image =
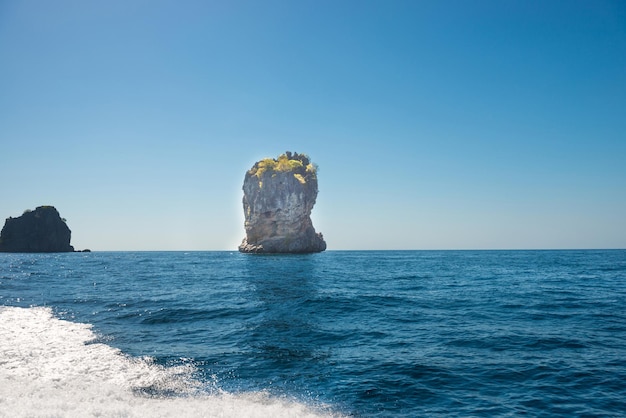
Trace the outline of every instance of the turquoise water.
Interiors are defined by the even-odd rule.
[[[626,250],[602,251],[437,251],[329,252],[307,255],[247,255],[234,252],[133,252],[46,254],[0,254],[0,313],[5,313],[0,336],[4,341],[1,365],[0,397],[17,378],[27,386],[9,401],[16,415],[39,415],[26,404],[36,398],[43,403],[63,392],[60,415],[73,415],[72,403],[101,404],[103,415],[138,416],[153,406],[165,416],[183,410],[192,415],[300,416],[308,414],[362,416],[501,416],[525,414],[533,416],[612,416],[626,414]],[[77,361],[62,369],[49,366],[65,361],[61,354],[73,352],[68,339],[75,324],[92,324],[91,333],[76,352],[86,349],[119,349],[117,357],[99,353],[79,363],[106,385],[126,378],[117,386],[128,389],[130,396],[69,389],[80,373],[71,371]],[[10,343],[6,335],[28,335],[54,328],[54,338],[38,352],[31,346],[43,339]],[[119,358],[148,366],[127,379],[117,366]],[[137,374],[159,372],[159,384],[137,382]],[[46,367],[38,367],[35,377],[29,364],[42,358]],[[162,400],[180,405],[170,410],[155,406]]]

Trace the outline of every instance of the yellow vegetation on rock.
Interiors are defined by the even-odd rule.
[[[281,154],[278,158],[277,164],[275,169],[278,171],[283,172],[293,171],[304,166],[301,161],[293,159],[289,159],[285,154]]]
[[[300,174],[298,173],[294,173],[294,177],[302,184],[305,184],[306,182],[305,178]]]
[[[277,172],[289,172],[304,168],[303,162],[298,159],[291,159],[285,154],[281,154],[277,159],[267,158],[261,160],[250,170],[250,174],[255,175],[259,178],[266,172],[276,171]],[[306,171],[310,173],[315,173],[316,169],[313,164],[307,164]],[[297,179],[302,183],[304,183],[304,177],[300,176],[303,180]]]

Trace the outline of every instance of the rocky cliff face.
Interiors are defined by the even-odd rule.
[[[240,252],[255,253],[299,253],[320,252],[326,250],[326,244],[321,234],[316,233],[310,217],[318,193],[317,170],[306,155],[288,152],[275,159],[265,159],[258,162],[246,173],[243,186],[244,195],[243,200],[246,236],[239,248]]]
[[[0,234],[0,252],[71,252],[75,249],[70,245],[71,231],[56,209],[51,206],[41,206],[32,211],[27,211],[21,216],[16,218],[8,217]]]

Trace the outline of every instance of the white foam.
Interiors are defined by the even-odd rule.
[[[193,368],[183,366],[166,368],[152,363],[149,359],[128,357],[116,349],[105,344],[93,343],[95,336],[88,324],[73,323],[55,318],[49,308],[30,308],[0,307],[0,416],[13,417],[210,417],[314,417],[322,415],[306,405],[295,401],[273,397],[261,391],[244,394],[231,394],[221,391],[214,394],[204,394],[199,391],[200,383],[192,378]],[[179,396],[150,397],[139,394],[144,390],[171,393]]]

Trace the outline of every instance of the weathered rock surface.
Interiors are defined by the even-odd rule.
[[[246,236],[238,250],[246,253],[307,253],[324,251],[327,247],[322,235],[315,232],[310,216],[318,193],[317,170],[306,155],[288,152],[275,159],[265,159],[258,162],[246,173],[243,186],[244,195],[243,202]]]
[[[61,218],[59,212],[53,206],[41,206],[32,211],[26,211],[22,216],[15,218],[10,217],[6,219],[5,225],[0,233],[0,252],[73,252],[74,248],[70,244],[71,236],[71,232],[65,221]]]

